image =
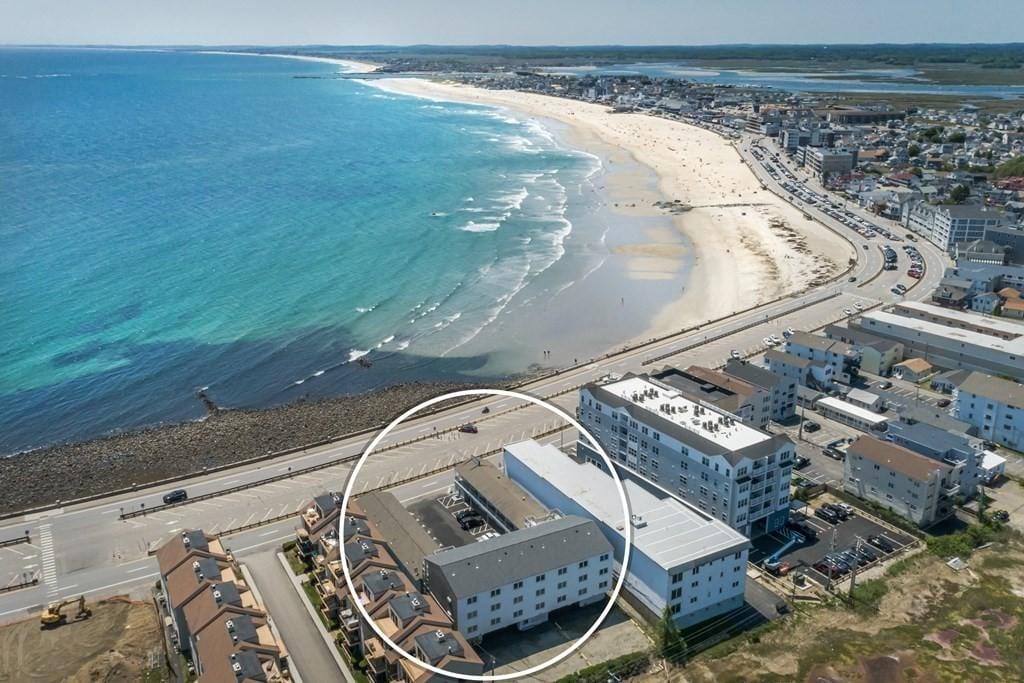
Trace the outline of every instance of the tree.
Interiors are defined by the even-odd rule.
[[[666,606],[656,627],[655,640],[655,646],[657,655],[668,662],[678,664],[685,662],[686,650],[686,643],[679,628],[675,623],[670,608]]]
[[[959,184],[950,191],[950,200],[955,203],[959,204],[964,202],[970,195],[970,189],[963,184]]]
[[[946,139],[947,142],[954,143],[961,143],[965,142],[966,138],[965,133],[961,132],[956,132],[949,135]]]
[[[919,167],[915,166],[908,171],[917,178],[921,178],[923,175],[923,170]]]
[[[997,166],[994,174],[996,178],[1002,178],[1020,176],[1024,176],[1024,155],[1016,157]]]
[[[911,157],[916,157],[920,155],[921,149],[920,145],[914,144],[908,145],[908,155]]]

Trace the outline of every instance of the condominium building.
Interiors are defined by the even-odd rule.
[[[884,310],[868,312],[850,322],[851,327],[882,337],[898,341],[904,345],[906,355],[921,358],[942,369],[967,369],[1020,379],[1024,378],[1024,324],[1004,319],[990,317],[967,311],[958,311],[923,303],[905,302]]]
[[[725,374],[757,387],[769,394],[769,419],[776,421],[785,421],[795,415],[796,397],[798,382],[794,379],[781,376],[774,373],[769,370],[742,360],[730,359],[723,370]]]
[[[402,681],[410,683],[450,683],[451,678],[435,674],[406,659],[387,646],[356,606],[360,604],[378,628],[405,651],[446,671],[477,675],[483,674],[483,662],[434,597],[422,591],[420,579],[407,573],[396,549],[364,507],[364,496],[352,500],[339,522],[337,536],[343,542],[330,545],[319,558],[314,576],[317,591],[324,600],[323,614],[330,621],[337,621],[342,632],[338,640],[351,661],[366,660],[366,675],[375,683]],[[403,554],[419,552],[419,543],[406,538],[398,543],[407,546]],[[391,509],[390,501],[372,501],[368,507],[376,512]],[[347,563],[355,593],[350,592],[341,568],[342,561]],[[420,527],[406,523],[405,533],[416,533],[410,527]],[[413,561],[407,556],[405,562]]]
[[[841,341],[851,346],[861,355],[861,369],[869,373],[881,376],[888,376],[891,372],[894,365],[902,361],[904,357],[904,346],[900,342],[875,336],[856,329],[834,325],[828,325],[824,331],[828,339]]]
[[[592,464],[570,458],[553,446],[529,441],[507,446],[502,460],[509,477],[549,508],[594,520],[614,548],[615,574],[621,573],[624,553],[626,523],[630,526],[632,546],[624,584],[625,597],[653,620],[659,618],[667,607],[679,627],[686,627],[729,612],[744,605],[745,571],[750,543],[744,536],[724,523],[627,474],[623,481],[631,515],[626,521],[614,480],[606,472]]]
[[[247,584],[234,558],[223,547],[219,539],[200,530],[187,530],[172,537],[158,548],[155,553],[159,569],[159,582],[178,647],[190,658],[202,683],[235,683],[239,681],[286,681],[288,670],[288,653],[271,627],[267,613]]]
[[[483,541],[435,553],[425,559],[425,577],[428,588],[458,629],[468,637],[474,638],[511,626],[526,630],[546,621],[550,612],[565,607],[582,606],[604,599],[612,584],[612,547],[593,521],[579,516],[570,515]]]
[[[954,473],[954,467],[889,442],[862,435],[848,447],[844,464],[844,490],[859,497],[876,503],[904,517],[920,526],[928,526],[949,516],[954,513],[954,499],[961,492]]]
[[[784,435],[771,435],[742,423],[738,418],[707,403],[687,398],[676,388],[645,375],[630,375],[604,384],[588,384],[580,390],[578,413],[581,423],[600,443],[616,465],[720,520],[747,536],[757,536],[784,526],[789,514],[789,486],[794,453],[793,443]],[[581,439],[577,445],[581,456],[604,468],[603,460]]]
[[[857,166],[857,150],[849,150],[827,149],[808,146],[801,148],[799,158],[801,163],[819,178],[824,178],[829,175],[847,173]]]
[[[979,373],[973,373],[954,390],[955,398],[955,416],[978,428],[978,435],[985,440],[995,442],[1016,450],[1024,450],[1024,384]]]
[[[455,486],[469,506],[486,517],[491,526],[503,533],[534,525],[544,520],[549,515],[547,510],[513,483],[509,481],[503,472],[489,461],[477,458],[458,465],[455,470]]]
[[[891,422],[889,426],[885,439],[929,458],[943,462],[954,468],[954,479],[960,484],[960,494],[965,498],[970,498],[975,495],[982,469],[983,451],[980,443],[963,435],[947,431],[923,422],[911,424],[900,422]]]

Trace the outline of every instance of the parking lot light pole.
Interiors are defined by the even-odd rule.
[[[856,583],[857,572],[859,564],[859,553],[861,540],[859,536],[855,536],[856,542],[854,548],[854,555],[855,555],[851,573],[851,580],[848,595],[852,596]]]

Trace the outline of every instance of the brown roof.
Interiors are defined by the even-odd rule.
[[[923,358],[911,358],[896,365],[895,367],[899,367],[906,368],[917,373],[925,372],[929,370],[934,366]]]
[[[692,375],[700,378],[708,382],[727,389],[735,393],[748,398],[756,393],[757,389],[752,384],[715,370],[698,366],[690,366],[686,371]]]
[[[201,590],[212,584],[222,580],[223,571],[231,567],[226,560],[213,559],[219,572],[211,575],[202,574],[192,567],[192,560],[183,562],[165,575],[165,583],[168,601],[171,607],[179,607],[183,605]],[[199,558],[200,553],[189,556]]]
[[[232,668],[232,656],[245,650],[255,652],[263,666],[269,665],[274,669],[283,653],[264,617],[251,615],[243,611],[229,608],[224,610],[199,631],[194,634],[196,654],[202,665],[202,675],[199,680],[204,683],[215,682],[235,683],[238,679]],[[240,628],[241,618],[249,618],[254,629],[250,631]],[[232,630],[227,629],[229,621],[240,626]]]
[[[1005,299],[1019,299],[1021,296],[1020,291],[1012,287],[1005,287],[996,292],[999,296]]]
[[[259,606],[243,585],[238,583],[234,584],[239,594],[238,604],[234,604],[228,601],[223,597],[219,600],[214,596],[214,590],[221,586],[227,590],[227,582],[217,584],[212,584],[195,595],[183,606],[182,610],[191,632],[195,633],[202,629],[223,610],[231,608],[258,616],[262,613]]]
[[[934,460],[910,450],[887,441],[883,441],[867,436],[861,436],[849,446],[847,453],[848,459],[851,455],[860,456],[864,459],[905,475],[914,480],[925,481],[929,480],[934,472],[940,472],[940,477],[952,471],[952,467],[939,461]]]
[[[206,557],[215,556],[221,559],[226,559],[226,554],[217,537],[205,534],[202,530],[187,530],[173,536],[161,545],[154,553],[162,574],[166,575],[172,570],[187,560],[191,562],[193,553],[199,553]],[[184,541],[189,538],[188,546]]]

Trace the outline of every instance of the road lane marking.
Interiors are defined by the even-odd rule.
[[[152,568],[149,566],[142,566],[135,569],[125,571],[129,574],[140,572],[138,571],[144,571]]]

